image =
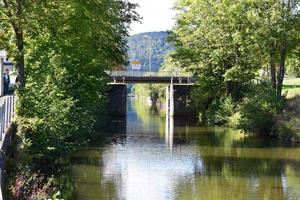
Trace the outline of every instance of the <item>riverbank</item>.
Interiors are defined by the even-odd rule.
[[[273,130],[274,134],[278,139],[283,141],[285,142],[300,143],[300,78],[286,78],[283,82],[283,95],[285,98],[286,104],[285,102],[285,107],[281,113],[274,116],[276,122],[274,127]]]
[[[103,139],[93,140],[93,143],[73,154],[69,169],[62,174],[60,183],[65,188],[63,198],[72,200],[77,199],[83,200],[130,199],[158,199],[163,200],[176,199],[208,199],[219,200],[244,199],[250,197],[254,199],[261,199],[265,198],[274,200],[291,199],[296,199],[300,197],[299,173],[300,150],[299,145],[290,146],[277,140],[271,140],[267,138],[253,138],[247,137],[233,129],[218,127],[206,127],[200,126],[188,119],[174,117],[173,121],[167,121],[164,114],[153,113],[150,107],[144,103],[131,99],[133,101],[127,101],[128,110],[125,124],[116,121],[109,128],[99,130],[98,134],[105,134]]]
[[[300,96],[294,96],[294,97],[287,99],[287,106],[286,108],[281,115],[276,115],[276,120],[275,133],[280,140],[293,142],[300,143]]]

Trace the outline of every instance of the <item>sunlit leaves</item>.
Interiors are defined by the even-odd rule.
[[[110,0],[92,0],[88,1],[62,0],[44,1],[40,0],[39,3],[31,2],[30,14],[27,19],[25,38],[26,42],[26,52],[25,56],[27,85],[19,94],[19,104],[18,108],[19,122],[19,133],[27,142],[28,138],[31,144],[28,148],[32,155],[43,155],[47,159],[52,159],[64,153],[72,151],[82,144],[86,142],[87,134],[91,134],[95,128],[96,122],[100,123],[103,118],[105,101],[104,97],[107,87],[107,77],[104,71],[118,64],[123,64],[126,60],[126,40],[128,24],[137,17],[133,10],[136,6],[122,1]]]

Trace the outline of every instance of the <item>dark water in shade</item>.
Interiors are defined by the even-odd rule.
[[[223,200],[240,199],[255,200],[266,199],[274,200],[289,199],[293,200],[300,199],[300,146],[289,147],[276,142],[262,139],[249,139],[231,129],[201,127],[196,125],[191,120],[183,119],[166,120],[164,114],[160,114],[157,110],[148,108],[145,104],[131,99],[128,104],[128,111],[127,120],[113,120],[111,125],[105,130],[98,130],[106,133],[104,137],[94,141],[89,148],[83,149],[74,155],[71,167],[68,173],[69,181],[67,187],[72,188],[71,199],[84,200],[120,199],[129,200],[201,200]]]

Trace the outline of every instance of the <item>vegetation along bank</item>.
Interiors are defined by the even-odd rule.
[[[0,16],[1,20],[0,39],[0,49],[6,49],[13,59],[19,74],[20,87],[17,92],[18,100],[16,121],[18,128],[17,134],[12,152],[12,160],[8,162],[8,167],[11,171],[7,191],[7,199],[37,199],[58,198],[58,188],[54,188],[56,182],[51,178],[62,160],[88,141],[89,136],[93,134],[97,124],[102,122],[105,109],[105,95],[108,79],[105,71],[114,66],[121,65],[127,61],[126,52],[126,40],[129,24],[138,18],[134,10],[137,5],[122,1],[108,0],[77,1],[73,0],[29,1],[7,0],[0,3]]]
[[[263,0],[224,1],[217,1],[193,0],[189,1],[179,0],[176,6],[178,13],[176,25],[172,31],[170,39],[175,48],[172,58],[186,70],[194,73],[199,78],[198,87],[193,93],[193,103],[198,111],[201,121],[213,125],[229,125],[243,130],[248,133],[263,136],[280,138],[284,140],[295,141],[300,141],[299,122],[299,97],[288,98],[286,91],[291,89],[288,85],[284,86],[284,79],[287,75],[299,76],[299,58],[300,48],[299,44],[300,34],[299,1]],[[300,83],[298,81],[295,87],[299,87]]]

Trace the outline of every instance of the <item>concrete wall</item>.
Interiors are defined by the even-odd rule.
[[[125,84],[111,84],[108,92],[108,114],[115,117],[121,117],[126,116],[127,109],[127,85]]]
[[[193,87],[194,86],[188,85],[174,85],[174,116],[191,117],[196,116],[197,114],[193,108],[191,104],[191,94]]]

